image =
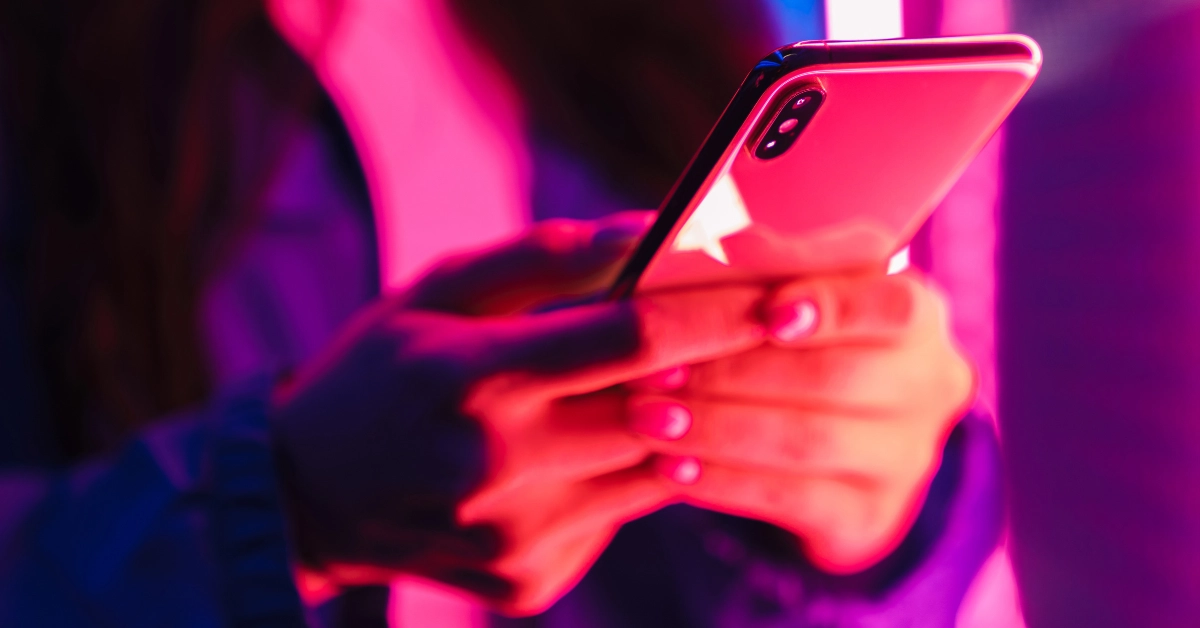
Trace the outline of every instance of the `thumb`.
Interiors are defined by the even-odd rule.
[[[628,301],[586,305],[548,313],[488,321],[492,342],[485,371],[504,376],[500,385],[506,392],[516,386],[547,398],[584,394],[655,373],[669,367],[708,361],[746,351],[762,343],[765,333],[757,315],[764,290],[756,286],[728,286],[640,296]]]
[[[598,221],[552,220],[537,224],[519,238],[488,250],[458,255],[439,264],[416,283],[406,296],[405,302],[408,307],[471,315],[504,315],[523,311],[550,300],[583,295],[600,290],[612,281],[621,264],[653,221],[655,214],[649,211],[628,211]]]

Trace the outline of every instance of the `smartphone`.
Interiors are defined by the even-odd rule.
[[[736,282],[792,278],[809,274],[886,264],[893,255],[900,252],[1031,85],[1041,66],[1041,53],[1033,39],[1019,35],[851,42],[801,42],[776,50],[753,69],[661,206],[658,218],[615,281],[609,297],[624,298],[641,291]]]

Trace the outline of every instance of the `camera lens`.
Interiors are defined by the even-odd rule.
[[[818,89],[808,88],[798,93],[795,93],[782,102],[763,136],[753,154],[760,159],[772,159],[785,153],[794,143],[824,101],[824,94]]]

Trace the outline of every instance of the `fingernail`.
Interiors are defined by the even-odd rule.
[[[816,330],[819,319],[818,309],[813,301],[806,299],[793,304],[772,308],[768,314],[768,332],[779,341],[790,342],[798,340],[810,335]]]
[[[666,369],[637,380],[636,383],[641,387],[661,390],[666,391],[677,390],[683,387],[688,381],[690,374],[690,368],[686,365],[681,365]]]
[[[654,214],[646,214],[639,213],[613,217],[610,223],[598,230],[593,237],[593,244],[601,247],[618,248],[628,247],[640,239],[655,219]]]
[[[692,424],[692,415],[686,407],[674,402],[653,402],[638,405],[632,409],[631,426],[638,433],[661,440],[677,440],[685,435],[689,431]]]
[[[688,456],[660,456],[655,460],[655,465],[659,473],[677,483],[684,485],[693,485],[699,480],[701,472],[701,466],[698,459]]]

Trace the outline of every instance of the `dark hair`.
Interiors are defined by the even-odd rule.
[[[208,370],[197,321],[201,284],[253,217],[256,185],[273,166],[271,137],[263,137],[248,171],[235,172],[234,117],[239,84],[254,83],[274,111],[308,116],[321,98],[313,73],[275,33],[259,0],[48,0],[0,3],[0,95],[10,160],[25,184],[26,242],[4,262],[25,279],[34,352],[61,449],[71,459],[102,449],[153,418],[202,400],[209,391]],[[722,0],[451,0],[461,20],[502,61],[531,105],[536,125],[590,161],[630,198],[661,199],[711,126],[748,69],[773,46],[757,3]]]
[[[506,68],[525,97],[534,127],[563,143],[598,168],[625,197],[653,204],[665,196],[750,69],[776,46],[762,3],[750,0],[451,0],[451,6],[462,21]]]
[[[232,244],[240,222],[252,219],[254,187],[273,160],[259,159],[234,179],[234,110],[239,82],[252,81],[272,105],[284,110],[309,108],[320,91],[308,68],[273,31],[260,2],[248,0],[49,0],[42,2],[6,2],[0,10],[0,61],[3,65],[3,112],[10,163],[25,183],[21,203],[28,239],[17,260],[30,307],[31,336],[51,419],[65,456],[72,459],[106,446],[152,418],[202,400],[208,392],[207,363],[197,323],[199,293],[206,274]],[[256,154],[269,156],[273,148],[265,137]],[[6,229],[22,221],[7,219]]]

